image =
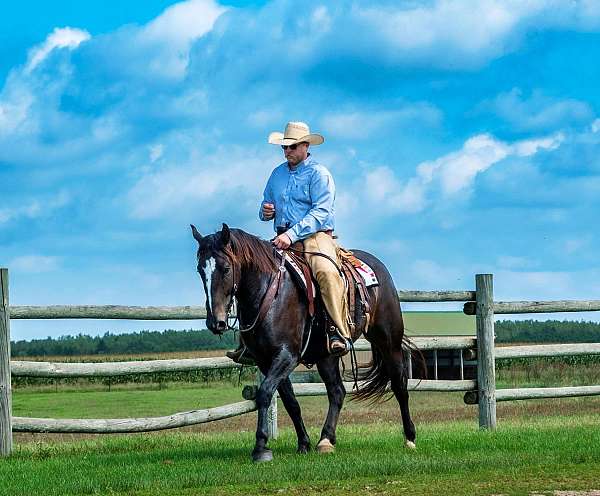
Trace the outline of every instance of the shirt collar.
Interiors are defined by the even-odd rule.
[[[313,161],[311,154],[309,153],[306,159],[298,164],[294,169],[291,169],[287,163],[288,162],[285,163],[287,168],[290,173],[294,173],[302,169]]]

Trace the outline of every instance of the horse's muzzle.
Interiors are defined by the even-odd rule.
[[[227,328],[227,323],[223,321],[214,319],[210,314],[206,321],[207,328],[215,335],[222,335]]]

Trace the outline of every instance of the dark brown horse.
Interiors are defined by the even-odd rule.
[[[311,446],[289,376],[302,359],[307,363],[315,363],[327,390],[329,409],[317,448],[321,452],[333,451],[336,441],[336,426],[346,392],[340,372],[339,359],[327,354],[325,331],[317,326],[309,336],[310,325],[306,299],[287,271],[282,271],[276,296],[263,318],[257,318],[262,301],[281,266],[270,243],[237,229],[230,229],[224,223],[222,230],[204,237],[191,225],[193,234],[199,245],[197,253],[197,269],[202,279],[206,296],[207,326],[214,334],[221,334],[228,329],[228,315],[235,299],[237,306],[237,313],[244,343],[254,356],[258,366],[265,377],[257,392],[258,421],[255,446],[251,457],[256,461],[270,461],[273,453],[267,447],[267,409],[276,390],[293,422],[298,438],[298,453],[306,453]],[[379,283],[377,291],[370,289],[372,316],[365,336],[372,345],[373,359],[370,369],[361,377],[365,380],[356,396],[360,399],[378,399],[384,395],[389,382],[400,407],[406,446],[414,449],[415,429],[409,413],[406,369],[403,351],[404,327],[397,293],[389,272],[379,260],[366,252],[354,251],[356,256],[367,263],[376,273]],[[355,315],[356,329],[364,327],[361,315]]]

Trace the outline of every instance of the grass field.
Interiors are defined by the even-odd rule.
[[[0,463],[0,495],[117,494],[148,495],[241,494],[449,494],[453,495],[490,494],[551,494],[555,490],[583,490],[600,489],[598,470],[600,463],[600,420],[596,414],[505,421],[495,433],[479,431],[473,422],[443,422],[420,426],[417,451],[408,451],[402,448],[402,437],[396,425],[385,422],[341,426],[336,454],[323,456],[314,452],[301,456],[295,454],[295,437],[288,428],[271,445],[276,452],[273,463],[257,466],[250,461],[249,453],[253,440],[253,432],[151,434],[132,436],[114,436],[70,443],[32,443],[19,445],[14,456]]]
[[[163,433],[98,436],[91,435],[15,433],[15,456],[0,462],[0,495],[107,494],[157,495],[232,494],[441,494],[493,494],[554,495],[554,491],[600,491],[600,397],[498,403],[498,431],[493,433],[478,431],[476,406],[464,405],[461,393],[412,393],[410,404],[418,435],[416,453],[403,449],[397,402],[368,405],[347,401],[341,416],[337,452],[332,456],[295,455],[295,440],[289,419],[280,404],[279,413],[280,438],[270,443],[276,458],[271,464],[256,466],[250,462],[256,418],[256,413]],[[113,418],[167,415],[179,411],[207,408],[241,400],[241,384],[230,381],[207,383],[116,384],[109,389],[104,384],[60,384],[16,388],[13,392],[13,416],[68,418]],[[596,363],[572,365],[537,361],[498,370],[498,387],[562,385],[598,381],[600,369]],[[326,399],[322,397],[299,398],[313,444],[317,441],[326,412]]]

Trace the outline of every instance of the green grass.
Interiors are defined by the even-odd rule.
[[[165,495],[210,493],[214,494],[313,494],[325,492],[329,494],[521,494],[562,489],[600,489],[597,467],[600,463],[600,420],[596,414],[590,416],[543,418],[506,422],[494,433],[478,431],[473,422],[443,423],[419,428],[418,449],[413,452],[402,449],[402,437],[397,426],[387,423],[341,427],[336,454],[325,457],[313,452],[305,456],[295,455],[295,437],[289,429],[271,443],[276,459],[270,464],[254,465],[248,456],[253,443],[253,433],[190,434],[179,433],[97,438],[91,441],[58,444],[38,443],[18,445],[14,456],[0,462],[0,495],[112,494]]]
[[[31,417],[82,418],[120,418],[138,416],[158,416],[167,415],[180,411],[209,408],[235,402],[242,401],[241,388],[230,384],[221,384],[209,386],[176,384],[160,390],[156,385],[132,385],[113,388],[109,391],[104,388],[63,388],[56,390],[18,389],[13,392],[13,415]]]

